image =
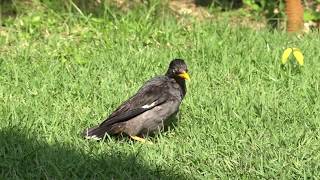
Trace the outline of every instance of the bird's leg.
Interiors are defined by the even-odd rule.
[[[136,136],[130,136],[131,138],[137,141],[144,143],[146,142],[146,140],[140,137]]]
[[[153,143],[142,138],[137,136],[130,136],[131,138],[142,143],[144,143],[153,144]]]

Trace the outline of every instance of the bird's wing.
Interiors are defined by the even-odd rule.
[[[120,105],[105,121],[100,124],[100,126],[108,126],[115,123],[122,122],[123,122],[132,118],[165,102],[169,98],[168,87],[168,80],[166,79],[160,78],[156,78],[149,81],[141,88],[139,90],[136,94]]]

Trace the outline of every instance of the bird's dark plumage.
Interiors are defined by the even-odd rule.
[[[103,138],[105,134],[114,135],[123,133],[132,136],[139,136],[148,134],[152,134],[164,128],[167,124],[168,118],[174,115],[178,112],[180,104],[186,93],[186,87],[185,80],[189,78],[187,66],[183,59],[173,59],[170,64],[166,74],[162,76],[155,77],[148,81],[140,88],[136,94],[123,103],[104,121],[99,125],[95,127],[86,129],[82,134],[87,138],[94,138],[99,139]]]

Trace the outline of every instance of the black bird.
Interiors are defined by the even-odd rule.
[[[188,69],[183,59],[175,59],[170,62],[169,67],[165,75],[155,77],[148,81],[139,89],[137,93],[124,102],[104,121],[98,126],[90,128],[84,130],[83,134],[85,138],[92,139],[102,139],[106,134],[111,135],[125,134],[138,141],[145,141],[140,137],[158,132],[170,124],[170,117],[174,116],[178,111],[181,103],[186,93],[186,87],[185,80],[189,80]]]

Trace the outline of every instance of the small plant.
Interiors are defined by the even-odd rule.
[[[295,58],[295,59],[300,66],[303,66],[304,62],[304,58],[302,52],[299,48],[287,48],[283,53],[281,60],[281,62],[283,65],[286,64],[289,59],[290,55],[293,54],[293,55]]]

